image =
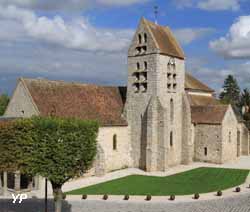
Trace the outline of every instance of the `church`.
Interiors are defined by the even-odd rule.
[[[240,155],[249,155],[249,132],[244,123],[235,113],[231,106],[222,104],[214,96],[214,90],[192,76],[185,68],[185,54],[170,29],[142,18],[130,45],[128,52],[128,76],[127,87],[102,86],[98,85],[36,79],[20,78],[18,82],[4,116],[9,117],[30,117],[34,115],[46,116],[73,117],[88,120],[97,120],[100,124],[98,139],[98,152],[94,166],[90,173],[99,176],[111,171],[131,167],[139,168],[149,172],[158,171],[164,171],[181,164],[188,164],[197,161],[220,164],[237,159]]]

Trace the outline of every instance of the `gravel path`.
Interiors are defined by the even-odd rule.
[[[88,200],[72,201],[64,202],[63,207],[63,212],[250,212],[250,195],[243,194],[236,197],[216,200],[204,201],[195,201],[187,203],[178,203],[178,204],[171,202],[168,200],[160,203],[150,202],[136,202],[101,200]],[[30,199],[25,201],[21,204],[12,204],[10,200],[0,200],[0,212],[44,212],[43,204],[43,200]],[[53,201],[49,201],[49,212],[53,212]]]

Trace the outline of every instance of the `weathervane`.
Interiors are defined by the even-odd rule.
[[[154,7],[155,20],[155,24],[158,24],[157,17],[158,19],[158,6],[157,5],[155,6]]]

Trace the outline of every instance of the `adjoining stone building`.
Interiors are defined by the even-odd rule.
[[[223,163],[235,159],[241,155],[249,155],[249,133],[243,122],[238,118],[230,105],[222,105],[214,96],[213,90],[186,72],[185,67],[185,56],[183,51],[169,28],[158,25],[142,18],[128,51],[128,82],[127,87],[120,87],[104,86],[37,79],[20,78],[7,109],[4,117],[29,117],[33,115],[67,117],[74,117],[99,121],[101,125],[98,137],[98,152],[94,167],[90,174],[102,175],[110,171],[130,167],[140,168],[149,171],[165,171],[173,166],[181,164],[189,164],[195,161],[201,161],[215,163]]]

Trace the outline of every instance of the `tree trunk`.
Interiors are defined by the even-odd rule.
[[[61,187],[62,189],[62,185],[56,185],[51,182],[52,183],[53,191],[54,198],[55,204],[55,212],[60,212],[62,211],[62,207],[63,193]]]

